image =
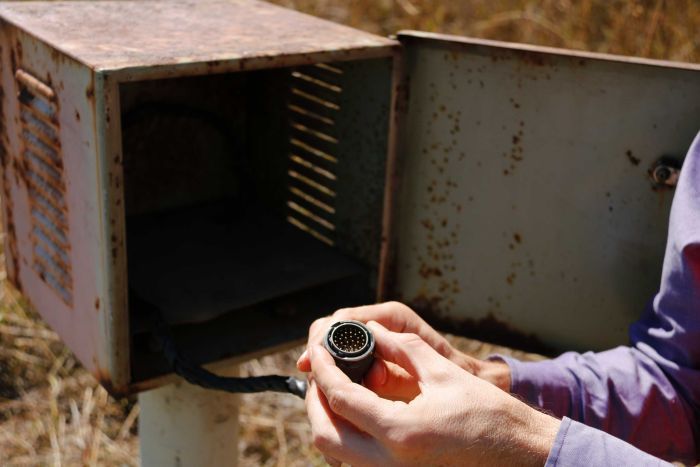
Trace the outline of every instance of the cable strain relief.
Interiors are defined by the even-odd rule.
[[[307,390],[307,382],[294,377],[288,377],[286,380],[286,384],[289,392],[303,399],[305,399],[306,394]]]

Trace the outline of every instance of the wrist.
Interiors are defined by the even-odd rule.
[[[524,404],[529,414],[526,427],[519,432],[524,439],[520,441],[523,447],[530,456],[529,462],[533,465],[545,465],[550,452],[553,446],[562,421]]]
[[[510,392],[511,382],[511,377],[510,368],[506,363],[501,360],[488,360],[479,362],[478,368],[474,375],[492,384],[506,392]]]
[[[508,410],[509,414],[506,425],[509,432],[506,437],[509,441],[507,446],[502,454],[504,465],[509,465],[511,460],[521,465],[541,466],[545,464],[557,436],[561,421],[513,398],[513,402]]]

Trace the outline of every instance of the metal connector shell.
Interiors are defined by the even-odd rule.
[[[324,341],[324,346],[333,357],[337,366],[355,383],[360,383],[374,361],[375,340],[370,330],[361,321],[347,320],[332,324],[326,334]]]

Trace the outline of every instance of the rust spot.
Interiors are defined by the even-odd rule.
[[[549,64],[546,54],[529,51],[519,51],[517,57],[522,64],[541,67]]]
[[[430,231],[432,231],[434,230],[434,226],[431,221],[430,219],[425,219],[420,221],[422,226]]]
[[[641,160],[633,155],[632,151],[631,150],[627,150],[625,154],[626,154],[627,158],[630,162],[632,165],[637,166],[640,164]]]
[[[515,273],[511,273],[506,277],[506,281],[509,285],[513,285],[514,282],[516,278],[517,277]]]
[[[443,273],[439,268],[435,267],[431,267],[425,264],[422,264],[419,270],[419,275],[425,279],[432,277],[442,277]]]
[[[95,301],[94,306],[96,310],[99,310],[100,306],[100,301],[99,297],[96,297]]]
[[[420,295],[409,301],[408,305],[422,316],[428,322],[437,329],[441,331],[515,348],[548,356],[553,356],[556,352],[553,348],[542,343],[540,339],[534,334],[521,331],[496,317],[493,312],[489,312],[484,317],[477,319],[448,317],[442,309],[444,300],[439,297],[430,298]],[[489,302],[496,307],[500,305],[497,300],[489,296]]]
[[[86,89],[85,94],[88,100],[92,102],[93,100],[94,102],[95,94],[94,83],[91,83]]]
[[[11,182],[10,173],[15,166],[13,158],[9,150],[9,145],[5,123],[6,119],[5,114],[5,94],[4,89],[0,83],[0,163],[2,167],[2,172],[3,184],[2,182],[3,193],[4,219],[7,238],[7,249],[6,254],[11,266],[7,272],[8,279],[20,292],[23,288],[20,278],[19,254],[14,220],[13,203],[10,185]]]
[[[23,57],[23,48],[22,44],[18,39],[15,44],[15,49],[17,53],[18,58],[21,60]]]
[[[520,234],[518,233],[514,233],[513,237],[516,242],[516,243],[520,244],[522,242],[522,238]]]
[[[129,391],[128,387],[116,387],[113,383],[110,375],[108,371],[98,366],[96,359],[93,358],[93,363],[95,364],[95,368],[92,373],[95,378],[104,389],[113,397],[118,398],[116,399],[122,398],[128,395]]]
[[[76,111],[75,109],[75,117],[76,121],[78,121],[79,122],[81,118],[80,114],[77,109]]]

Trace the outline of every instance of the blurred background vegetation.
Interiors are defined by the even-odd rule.
[[[404,28],[550,46],[682,61],[698,61],[700,55],[700,2],[696,0],[350,0],[271,0],[274,3],[382,35],[391,35]]]
[[[275,3],[382,35],[389,35],[403,29],[413,29],[600,52],[693,62],[700,62],[700,0],[297,0],[271,0]],[[15,292],[3,286],[0,293],[0,464],[16,466],[52,465],[138,465],[138,405],[135,397],[117,401],[112,399],[78,363],[55,335],[28,309]],[[310,432],[301,400],[285,395],[261,394],[244,396],[241,408],[241,430],[239,440],[242,465],[323,465],[323,460],[310,444]],[[299,353],[297,349],[248,362],[242,370],[245,375],[294,372],[294,360]],[[450,337],[455,345],[477,356],[484,356],[494,351],[509,352],[483,343]],[[515,353],[524,359],[538,357]]]

